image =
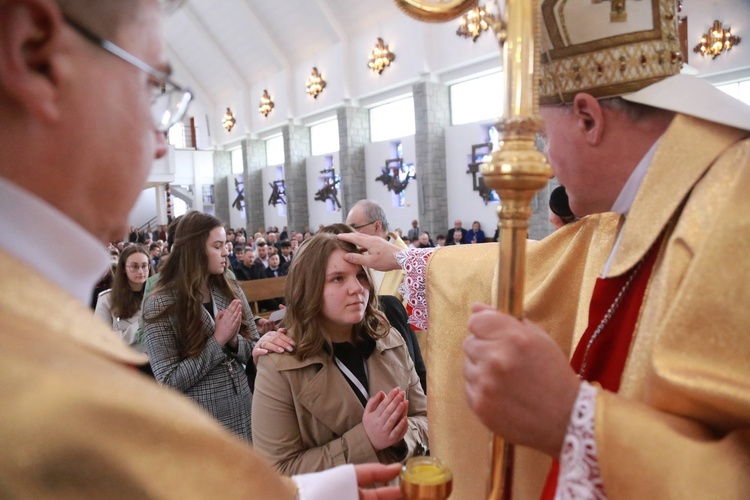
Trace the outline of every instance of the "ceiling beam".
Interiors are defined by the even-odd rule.
[[[275,39],[267,29],[256,13],[251,3],[251,0],[245,0],[245,4],[251,21],[254,25],[255,32],[261,37],[285,73],[285,88],[287,107],[287,117],[291,119],[296,113],[296,100],[294,99],[293,82],[293,73],[291,64],[278,44]]]
[[[211,95],[206,90],[173,49],[165,42],[165,50],[168,61],[172,64],[180,78],[185,78],[187,84],[191,91],[195,93],[195,98],[203,102],[208,112],[212,113],[216,112],[217,106]],[[215,145],[213,132],[211,122],[207,124],[209,128],[208,134],[211,140]]]
[[[284,70],[288,70],[291,65],[276,41],[258,17],[251,3],[251,0],[245,0],[245,4],[248,10],[248,14],[254,26],[254,32],[260,36],[268,47],[274,57]]]
[[[248,83],[241,74],[228,54],[224,51],[223,47],[195,12],[190,3],[186,3],[180,10],[197,29],[197,30],[208,42],[215,52],[219,54],[220,58],[224,64],[229,70],[229,75],[234,81],[236,85],[246,90]]]
[[[216,105],[210,93],[206,91],[205,87],[201,83],[189,69],[189,68],[181,59],[168,43],[165,43],[165,51],[169,62],[175,69],[180,78],[185,78],[187,85],[195,94],[195,96],[205,102],[208,108],[215,109]]]
[[[316,0],[316,3],[319,9],[323,14],[326,20],[341,42],[347,42],[348,38],[347,34],[342,25],[326,1],[327,0]]]
[[[345,100],[351,99],[351,83],[353,79],[351,73],[352,69],[349,60],[349,39],[346,32],[338,19],[328,4],[326,0],[316,0],[316,4],[330,26],[336,34],[339,39],[342,53],[342,74],[344,75],[343,88],[343,96]]]

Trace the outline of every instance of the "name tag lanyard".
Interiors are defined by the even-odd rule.
[[[370,399],[369,393],[360,381],[343,362],[336,357],[334,357],[335,362],[341,371],[347,378],[359,391],[363,395],[366,401]],[[369,381],[369,374],[366,361],[363,364],[366,377]]]

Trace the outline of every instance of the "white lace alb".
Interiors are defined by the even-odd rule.
[[[594,431],[594,421],[598,389],[584,380],[580,386],[564,441],[560,459],[560,467],[555,495],[555,500],[590,499],[606,499],[598,462],[596,441]]]
[[[405,277],[403,282],[400,287],[399,291],[411,308],[410,318],[410,323],[415,327],[421,330],[427,330],[428,317],[425,280],[427,263],[431,254],[437,249],[434,248],[427,248],[423,249],[405,249],[394,254],[399,265],[405,272]]]

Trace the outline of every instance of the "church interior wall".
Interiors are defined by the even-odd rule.
[[[267,166],[262,169],[263,189],[264,227],[275,226],[280,229],[287,225],[287,215],[279,215],[277,206],[270,205],[268,201],[270,198],[272,190],[271,185],[277,178],[277,166]],[[258,228],[249,228],[254,231]]]
[[[404,164],[414,163],[416,155],[415,150],[415,139],[412,135],[406,137],[370,143],[365,146],[366,181],[367,198],[377,202],[384,210],[391,230],[399,227],[406,232],[411,226],[411,221],[419,218],[418,181],[410,181],[405,191],[405,207],[394,206],[393,195],[381,182],[374,180],[383,173],[381,169],[385,166],[385,160],[396,158],[395,144],[401,141]]]
[[[472,150],[471,145],[487,142],[487,130],[490,122],[465,124],[448,127],[446,131],[447,196],[449,219],[449,226],[441,231],[447,231],[453,224],[454,219],[462,219],[464,228],[469,229],[474,220],[479,221],[483,230],[488,238],[493,236],[497,220],[496,210],[498,206],[498,202],[490,202],[486,205],[478,193],[473,190],[472,175],[466,173]]]
[[[154,186],[143,190],[140,194],[130,214],[130,225],[139,226],[146,223],[154,217],[157,211],[156,202],[156,195]]]
[[[259,83],[250,87],[250,96],[253,96],[248,100],[247,113],[251,120],[251,128],[255,131],[259,131],[282,126],[287,122],[292,110],[292,104],[287,97],[290,90],[293,90],[287,88],[287,76],[286,69],[271,76]],[[266,89],[275,105],[272,112],[266,117],[259,113],[260,99]]]
[[[333,152],[328,154],[308,157],[306,161],[307,193],[307,197],[309,216],[309,228],[315,232],[320,224],[326,225],[343,222],[344,217],[340,209],[329,210],[327,203],[314,199],[316,193],[320,188],[320,182],[321,172],[329,167],[329,163],[328,157],[332,157],[333,165],[338,171],[339,160],[339,156],[338,152]],[[347,188],[345,186],[338,188],[338,198],[340,202],[343,198],[343,191]],[[289,229],[302,230],[302,226]]]
[[[294,67],[294,72],[292,94],[292,104],[296,117],[302,117],[320,112],[325,109],[332,109],[339,106],[346,97],[345,78],[344,69],[345,65],[341,63],[343,56],[343,48],[341,43],[337,43],[314,57],[307,59]],[[319,94],[317,98],[313,98],[306,93],[306,82],[308,77],[312,72],[313,67],[317,67],[326,85],[325,89]]]
[[[355,97],[376,94],[395,86],[399,86],[418,78],[419,74],[427,71],[424,56],[426,52],[424,31],[426,26],[422,22],[416,26],[405,16],[399,16],[394,21],[382,24],[378,29],[369,30],[352,39],[350,43],[349,63],[352,80],[352,89]],[[379,36],[383,38],[384,42],[396,56],[391,65],[380,74],[368,68],[367,59],[361,55],[371,53]]]
[[[229,215],[228,227],[237,228],[246,227],[247,223],[245,212],[234,206],[234,202],[237,197],[237,187],[234,180],[237,179],[241,182],[243,182],[243,174],[233,174],[226,177],[225,181],[227,185],[228,198],[230,206],[228,211]]]
[[[415,22],[404,15],[381,23],[378,28],[364,31],[285,69],[281,69],[253,86],[237,87],[218,96],[214,102],[198,99],[192,104],[191,115],[195,118],[199,149],[232,147],[245,138],[265,137],[276,133],[294,117],[294,122],[306,124],[338,109],[342,104],[371,106],[397,89],[410,88],[411,83],[425,79],[448,84],[482,74],[500,65],[499,53],[494,36],[485,34],[474,43],[455,36],[455,23],[432,25]],[[750,37],[750,1],[723,2],[719,10],[715,2],[685,1],[684,13],[688,18],[689,65],[714,84],[736,80],[740,75],[750,79],[750,49],[744,41],[730,52],[713,59],[693,53],[692,49],[715,19],[732,28],[732,32],[744,38]],[[479,220],[489,237],[494,232],[496,203],[485,204],[479,195],[473,191],[471,175],[465,173],[472,144],[484,142],[486,123],[476,123],[451,127],[446,130],[448,220],[459,218],[466,224]],[[389,140],[384,144],[367,144],[366,149],[366,181],[367,195],[385,207],[393,227],[408,227],[411,219],[419,217],[419,181],[410,183],[407,189],[406,207],[392,207],[391,195],[381,183],[374,181],[388,156]],[[187,152],[177,150],[173,155],[175,166],[175,184],[192,184],[197,175],[199,183],[211,183],[210,156],[202,157],[201,151]],[[308,162],[308,207],[310,211],[310,227],[343,220],[345,214],[327,211],[323,203],[315,200],[318,172],[324,168],[323,160],[310,158]],[[397,54],[396,62],[381,75],[368,70],[362,54],[369,53],[379,35]],[[318,67],[328,85],[316,100],[305,94],[304,84],[314,65]],[[258,113],[259,97],[266,87],[276,103],[273,112],[266,119]],[[230,134],[219,123],[228,105],[235,113],[238,123]],[[264,201],[266,225],[284,226],[274,208],[266,205],[267,196]],[[149,219],[134,215],[130,220],[137,225]],[[403,139],[405,159],[408,163],[406,142],[414,137]],[[264,186],[266,197],[271,187]]]

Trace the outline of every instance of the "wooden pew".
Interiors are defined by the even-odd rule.
[[[286,276],[246,281],[238,281],[238,282],[246,297],[252,309],[254,314],[267,318],[272,312],[259,313],[259,309],[258,302],[264,300],[279,298],[283,298],[285,294],[285,288]]]

